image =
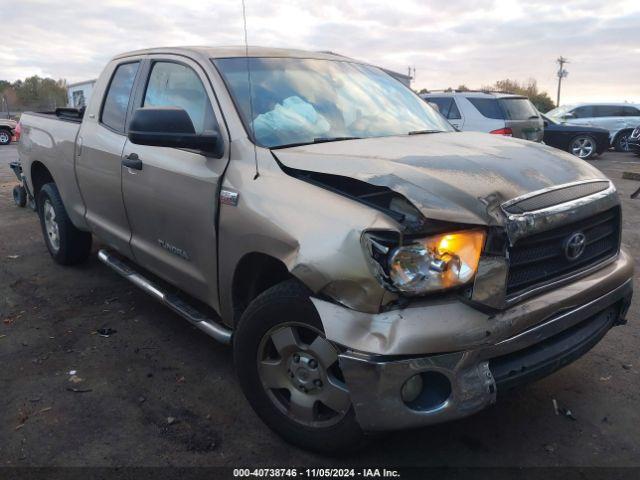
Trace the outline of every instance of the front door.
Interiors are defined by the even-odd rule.
[[[78,140],[76,164],[77,179],[86,208],[85,217],[93,232],[105,242],[127,256],[131,257],[130,242],[131,234],[124,206],[121,187],[121,159],[126,140],[125,128],[132,90],[136,76],[140,68],[140,61],[129,61],[113,65],[112,77],[105,89],[104,102],[100,105],[96,100],[85,114]],[[94,93],[101,98],[103,90]]]
[[[123,166],[123,195],[132,232],[131,247],[138,263],[190,294],[212,305],[217,305],[217,275],[216,220],[219,184],[227,162],[228,152],[221,158],[215,158],[193,150],[140,145],[126,141],[123,157],[136,157],[141,161],[142,169],[136,170]],[[182,57],[163,56],[151,59],[146,88],[140,92],[136,105],[181,107],[189,114],[197,133],[216,128],[220,129],[222,138],[226,138],[217,105],[215,111],[210,99],[214,98],[211,86],[198,65]]]

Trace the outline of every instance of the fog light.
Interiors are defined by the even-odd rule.
[[[401,398],[405,403],[409,403],[414,402],[418,398],[422,391],[423,387],[423,380],[421,375],[418,374],[413,376],[406,381],[402,387],[401,392]]]

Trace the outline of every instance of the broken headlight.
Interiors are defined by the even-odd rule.
[[[376,276],[392,289],[408,295],[418,295],[463,285],[472,280],[475,275],[486,234],[481,230],[465,230],[417,239],[406,245],[391,247],[367,233],[364,237],[364,242],[375,265],[372,264]]]

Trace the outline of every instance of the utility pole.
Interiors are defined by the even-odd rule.
[[[561,87],[562,79],[568,77],[568,71],[563,68],[565,64],[570,62],[562,56],[561,56],[555,61],[559,64],[559,68],[557,73],[558,79],[557,98],[557,102],[556,106],[559,107],[560,105],[560,101]]]
[[[410,84],[412,80],[415,80],[415,75],[416,71],[415,67],[408,66],[408,70],[409,84]]]

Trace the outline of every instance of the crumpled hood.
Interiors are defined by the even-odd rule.
[[[427,218],[473,224],[501,225],[505,220],[498,206],[505,201],[524,194],[552,186],[589,179],[606,178],[600,171],[574,156],[551,147],[527,141],[474,132],[454,132],[404,136],[385,137],[314,144],[273,150],[279,161],[287,167],[354,178],[374,185],[387,187],[409,199]]]

